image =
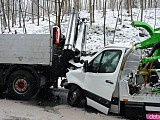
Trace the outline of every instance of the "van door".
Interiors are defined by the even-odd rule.
[[[87,105],[91,106],[106,114],[108,114],[109,107],[110,109],[112,95],[115,89],[116,84],[119,72],[124,54],[125,50],[125,48],[119,48],[115,49],[108,48],[108,49],[104,51],[99,54],[91,61],[90,61],[88,65],[88,69],[85,76],[84,86],[86,94],[87,101]]]

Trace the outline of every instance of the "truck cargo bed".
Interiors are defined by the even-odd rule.
[[[135,101],[136,102],[137,101],[147,103],[160,103],[160,93],[158,92],[152,92],[152,87],[148,85],[144,87],[139,91],[139,92],[134,94],[130,96],[130,101]]]
[[[153,97],[160,97],[160,93],[158,92],[152,92],[152,87],[148,85],[144,87],[143,88],[140,92],[139,90],[139,93],[136,93],[132,95],[134,96],[140,96]]]
[[[39,65],[37,64],[46,65],[50,65],[51,63],[51,55],[52,49],[51,51],[52,46],[51,45],[52,42],[49,34],[10,34],[4,35],[6,34],[1,34],[0,37],[0,65],[1,63],[8,64],[34,64]]]

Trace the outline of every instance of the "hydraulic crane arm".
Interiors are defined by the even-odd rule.
[[[137,27],[141,27],[148,31],[149,35],[150,33],[150,38],[147,39],[141,42],[135,44],[137,50],[138,49],[143,49],[153,47],[153,45],[159,41],[160,41],[160,28],[153,29],[150,25],[144,22],[137,21],[133,21],[135,22],[132,22],[132,26]]]
[[[85,52],[86,34],[87,25],[86,24],[86,19],[84,18],[80,19],[79,14],[73,7],[72,13],[71,11],[70,18],[68,24],[68,26],[65,38],[61,47],[62,48],[59,53],[58,56],[57,60],[56,58],[57,64],[56,68],[57,74],[56,72],[57,76],[61,76],[64,77],[68,71],[68,67],[69,68],[74,65],[75,62],[80,62],[80,58],[82,54],[83,53]],[[70,63],[70,62],[72,59],[74,63]]]
[[[62,54],[64,58],[68,61],[78,56],[81,56],[81,53],[85,51],[85,47],[86,37],[86,27],[87,29],[86,23],[86,19],[84,18],[80,19],[79,14],[74,8],[71,13],[68,25],[68,29],[67,31],[66,38],[63,50],[63,54]]]
[[[144,58],[142,60],[143,63],[152,62],[158,60],[156,59],[160,59],[160,28],[153,29],[150,25],[144,22],[137,21],[133,21],[135,22],[132,22],[132,26],[137,27],[141,27],[145,29],[150,34],[150,38],[147,39],[141,42],[135,44],[136,49],[144,49],[149,48],[153,47],[152,48],[149,54]]]

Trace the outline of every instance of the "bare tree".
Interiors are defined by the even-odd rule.
[[[121,19],[120,24],[122,24],[122,20],[123,12],[122,4],[120,7]]]
[[[9,32],[11,32],[10,25],[10,2],[11,1],[7,0],[7,14],[8,24],[8,28]]]
[[[57,0],[55,0],[55,10],[56,22],[56,26],[58,23],[58,18],[57,5]]]
[[[144,0],[145,4],[144,2],[144,9],[148,8],[147,7],[147,0]]]
[[[154,0],[154,4],[155,12],[155,20],[154,29],[156,25],[156,17],[157,13],[156,9],[157,9],[158,0]]]
[[[102,10],[102,2],[103,1],[99,0],[99,9]]]
[[[142,22],[143,18],[143,8],[144,10],[143,4],[143,0],[141,0],[141,19],[140,19]]]
[[[94,13],[95,9],[95,0],[93,0],[92,9],[92,14],[93,12],[92,17],[92,21],[94,24],[95,20],[94,15],[95,11]]]
[[[118,24],[120,12],[120,10],[122,3],[123,0],[121,0],[119,4],[118,13],[118,14],[115,27],[113,38],[113,42],[111,43],[114,43],[115,36],[116,30]]]
[[[44,22],[45,10],[45,0],[43,0],[43,4],[42,2],[43,6],[42,9],[43,7],[42,13],[43,19],[42,19]]]
[[[106,1],[108,0],[105,0],[104,3],[104,12],[105,10],[104,15],[104,47],[106,44],[106,25],[105,27],[106,23]]]
[[[15,19],[14,20],[14,15],[15,7],[14,9],[15,5],[15,0],[13,0],[12,3],[12,27],[14,27]]]
[[[69,0],[67,0],[68,2],[67,1],[68,5],[67,14],[69,15],[71,11],[71,1]]]
[[[49,0],[47,0],[47,10],[49,22],[49,28],[51,34],[51,30],[50,19],[50,13],[49,4]]]
[[[106,11],[105,7],[106,8],[105,6],[107,5],[105,3],[107,2],[104,0],[103,1],[103,17]]]
[[[32,23],[34,23],[34,0],[32,0],[31,7],[32,20]]]
[[[81,12],[82,8],[82,0],[79,0],[79,9]]]
[[[39,0],[37,0],[37,26],[39,26],[39,16],[40,18],[39,13]]]
[[[74,7],[76,11],[79,11],[79,0],[74,0]]]
[[[93,14],[92,7],[92,0],[89,0],[89,6],[90,18],[90,23],[91,27],[92,25],[93,21],[92,23],[93,19],[92,14]]]
[[[131,3],[130,5],[130,0],[127,0],[127,7],[128,11],[127,9],[128,15],[129,16],[130,16],[130,12],[131,6],[130,7]]]
[[[148,7],[151,8],[152,8],[152,4],[153,6],[152,2],[153,4],[152,0],[148,0]]]
[[[67,14],[69,8],[68,7],[68,1],[66,0],[64,0],[64,4],[62,16],[61,22],[62,21],[64,16],[65,16],[65,20],[67,21],[67,16],[68,12]]]
[[[61,27],[60,25],[61,19],[60,21],[61,16],[61,12],[64,2],[63,0],[61,1],[62,0],[58,0],[58,9],[59,7],[58,12],[58,24],[56,24],[60,27]]]
[[[4,5],[4,1],[2,0],[1,0],[1,4],[3,15],[3,24],[5,30],[7,26],[7,24],[6,17]]]
[[[113,12],[114,10],[116,0],[110,0],[110,7],[112,10]]]
[[[87,10],[88,10],[88,0],[84,0],[84,9]]]
[[[21,0],[19,0],[19,27],[21,28],[22,27],[21,22],[22,13],[21,8]]]
[[[23,31],[26,35],[27,33],[27,32],[25,24],[25,20],[28,7],[25,3],[24,7],[24,11],[23,12],[21,7],[21,9],[23,21]],[[27,0],[27,4],[28,4],[28,0]]]
[[[133,16],[132,9],[132,5],[133,1],[131,0],[129,0],[130,2],[129,1],[130,5],[130,11],[131,17],[131,21],[133,21]]]

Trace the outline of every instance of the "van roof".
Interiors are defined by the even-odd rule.
[[[117,47],[128,48],[132,48],[134,46],[133,43],[132,43],[126,42],[128,43],[121,43],[109,44],[106,45],[105,48],[108,47]]]

